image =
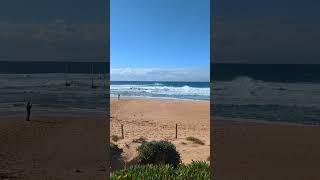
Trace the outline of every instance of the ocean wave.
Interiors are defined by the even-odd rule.
[[[160,83],[154,83],[151,85],[156,86],[164,86],[164,84]]]
[[[137,85],[111,85],[110,89],[112,94],[116,93],[117,94],[123,94],[121,93],[129,94],[146,93],[146,95],[153,95],[151,94],[158,95],[169,95],[173,96],[175,95],[179,96],[183,95],[196,96],[210,96],[210,88],[201,88],[191,87],[186,85],[181,87],[165,86],[157,86]]]

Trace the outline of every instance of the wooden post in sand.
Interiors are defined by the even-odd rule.
[[[123,124],[121,124],[121,129],[122,139],[124,139]]]
[[[176,123],[176,134],[175,138],[177,139],[177,137],[178,125]]]

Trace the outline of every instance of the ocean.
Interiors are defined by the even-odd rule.
[[[211,64],[211,79],[213,80],[211,84],[211,103],[213,108],[212,115],[213,119],[220,117],[227,119],[242,119],[257,120],[273,122],[283,122],[309,124],[320,124],[320,65],[308,64],[291,65],[277,64]]]
[[[31,101],[33,105],[32,110],[32,115],[62,114],[66,113],[70,115],[80,115],[84,113],[105,113],[107,107],[106,96],[108,92],[108,85],[106,80],[110,77],[106,74],[103,73],[106,72],[107,63],[97,63],[83,62],[79,63],[75,62],[0,62],[0,116],[13,115],[25,115],[25,105],[26,101]],[[66,87],[66,82],[71,85]],[[92,80],[95,88],[92,88]]]
[[[160,81],[162,82],[156,81],[111,81],[110,92],[111,97],[116,97],[119,93],[121,96],[134,97],[159,98],[160,99],[176,99],[197,100],[203,100],[210,101],[210,82],[166,82]]]
[[[274,122],[286,122],[308,124],[320,124],[320,65],[309,65],[305,64],[295,65],[271,64],[211,64],[211,82],[174,82],[114,81],[110,82],[110,93],[108,81],[110,75],[104,73],[108,71],[108,63],[72,62],[0,62],[0,115],[16,115],[20,113],[25,113],[24,103],[28,100],[32,101],[34,114],[58,113],[103,112],[107,109],[106,95],[117,96],[140,97],[166,99],[179,99],[211,101],[212,107],[212,119],[219,118],[245,119]],[[96,88],[91,88],[92,78]],[[66,80],[71,83],[70,87],[65,85]]]

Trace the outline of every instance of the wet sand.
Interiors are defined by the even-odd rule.
[[[31,122],[25,121],[25,117],[0,117],[0,179],[7,179],[40,180],[76,179],[74,180],[106,179],[108,176],[106,166],[107,158],[106,147],[106,135],[105,122],[102,117],[96,117],[92,116],[84,117],[71,117],[67,116],[51,117],[33,117]]]
[[[127,164],[129,164],[137,155],[136,148],[141,144],[132,142],[133,140],[141,137],[146,138],[147,141],[158,140],[168,140],[175,144],[178,151],[181,155],[182,161],[184,163],[189,163],[193,160],[198,160],[207,161],[210,154],[210,123],[209,118],[210,110],[208,101],[175,100],[146,99],[144,98],[123,98],[119,101],[112,98],[111,103],[110,135],[116,136],[120,137],[119,141],[112,141],[124,150],[124,157]],[[191,136],[199,139],[204,142],[204,145],[196,144],[185,139],[189,136]],[[124,139],[121,139],[121,123],[123,124],[124,130]],[[178,123],[178,138],[175,140],[175,127]]]
[[[320,179],[320,175],[319,171],[320,167],[320,126],[313,126],[290,124],[279,124],[230,121],[224,121],[218,119],[212,123],[213,144],[212,149],[214,155],[212,160],[216,178],[220,180],[298,180],[306,179],[309,180],[316,180]]]

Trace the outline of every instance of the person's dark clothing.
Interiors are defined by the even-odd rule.
[[[30,121],[30,117],[32,105],[30,102],[28,102],[26,108],[27,112],[27,116],[26,120],[29,121]]]

